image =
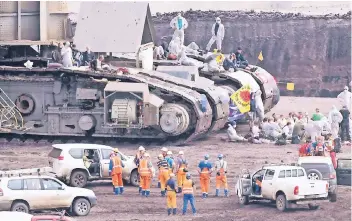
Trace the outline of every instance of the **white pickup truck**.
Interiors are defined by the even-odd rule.
[[[313,210],[319,208],[316,202],[328,202],[328,190],[329,186],[328,182],[320,180],[309,180],[305,171],[304,168],[296,166],[289,166],[282,165],[278,166],[265,166],[253,174],[252,175],[247,171],[241,175],[236,185],[236,192],[239,198],[239,202],[244,205],[247,205],[251,199],[260,200],[271,200],[272,202],[276,202],[276,207],[281,211],[285,211],[292,204],[308,204],[309,208]]]

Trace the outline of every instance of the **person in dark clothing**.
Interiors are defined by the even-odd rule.
[[[82,57],[83,56],[81,65],[85,66],[91,64],[89,63],[95,59],[95,56],[93,52],[89,50],[91,49],[88,47],[86,47],[86,51],[82,53]]]
[[[350,114],[349,110],[348,110],[346,105],[344,105],[340,112],[343,117],[343,119],[340,124],[341,137],[341,141],[351,141],[350,133],[349,128],[350,130],[349,120]],[[346,136],[347,134],[347,138]]]
[[[81,64],[82,56],[80,51],[78,51],[75,44],[72,44],[72,55],[74,62],[74,66],[79,66],[77,67],[81,66]]]
[[[92,70],[93,69],[95,71],[102,70],[102,63],[104,60],[104,56],[102,55],[100,55],[99,58],[94,60],[90,62],[90,66]]]
[[[63,47],[62,43],[58,43],[58,46],[56,50],[52,51],[52,59],[54,62],[62,64],[62,59],[61,50]]]
[[[174,178],[175,176],[172,172],[170,175],[170,179],[166,182],[166,186],[165,190],[167,191],[167,209],[168,215],[171,215],[171,211],[173,215],[176,215],[177,210],[176,197],[176,182]]]
[[[169,45],[166,40],[166,37],[162,37],[161,40],[161,47],[163,48],[164,52],[164,56],[167,57],[169,52],[168,48],[169,46]]]
[[[241,47],[238,47],[237,52],[235,52],[237,62],[238,62],[241,68],[244,68],[248,66],[248,61],[246,60],[245,59],[243,56]]]
[[[225,58],[224,63],[223,61],[223,66],[226,71],[227,71],[231,68],[235,69],[234,70],[235,72],[238,66],[235,54],[231,54],[229,58]]]

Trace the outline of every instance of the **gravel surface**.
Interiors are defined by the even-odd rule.
[[[144,220],[248,220],[252,221],[257,220],[264,221],[268,220],[303,221],[312,219],[317,220],[339,220],[344,221],[351,220],[351,187],[339,186],[337,203],[330,203],[322,204],[320,209],[316,211],[310,211],[307,206],[300,206],[296,209],[283,213],[279,212],[274,205],[264,202],[257,202],[241,207],[234,192],[235,182],[242,169],[250,169],[252,173],[266,162],[271,163],[289,163],[297,161],[298,153],[298,145],[276,146],[272,144],[256,145],[244,143],[229,143],[222,140],[226,136],[225,131],[212,135],[205,140],[195,142],[185,147],[167,147],[175,153],[183,149],[190,164],[190,170],[197,187],[196,200],[197,216],[190,215],[190,209],[187,216],[181,216],[182,196],[177,196],[178,216],[168,217],[166,213],[166,198],[160,197],[160,192],[157,188],[157,182],[154,177],[151,196],[147,198],[138,195],[138,188],[126,185],[124,196],[114,196],[111,190],[111,182],[105,181],[98,181],[90,183],[88,187],[94,191],[98,198],[98,205],[92,209],[90,214],[86,217],[78,217],[77,221],[87,221]],[[223,197],[215,198],[215,176],[211,177],[211,189],[209,198],[204,200],[200,198],[199,178],[196,172],[196,166],[206,153],[210,155],[210,160],[214,162],[218,153],[223,153],[226,157],[229,169],[228,176],[231,197],[227,198]],[[1,170],[48,166],[48,159],[47,155],[50,150],[50,145],[34,144],[25,144],[2,144],[0,150]],[[316,107],[320,107],[323,113],[327,113],[334,101],[329,99],[295,98],[284,97],[280,102],[280,107],[276,107],[273,111],[277,113],[284,113],[301,110],[298,106],[298,101],[303,103],[308,102],[302,111],[313,112]],[[124,154],[133,155],[137,149],[137,145],[116,145]],[[155,166],[161,146],[145,147],[152,157],[153,163]],[[343,153],[336,155],[340,157],[351,156],[351,146],[343,146]],[[247,127],[241,126],[240,133],[246,133]]]

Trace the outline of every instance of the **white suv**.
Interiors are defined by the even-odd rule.
[[[72,186],[79,187],[85,187],[88,181],[107,179],[111,179],[109,172],[110,155],[114,149],[109,146],[94,144],[54,144],[52,150],[49,154],[49,165],[52,167],[56,177]],[[124,165],[123,172],[123,179],[134,186],[139,186],[138,169],[134,161],[134,156],[127,156],[119,152],[119,155]],[[91,152],[91,156],[87,157],[99,165],[98,168],[99,173],[95,174],[94,173],[91,168],[86,168],[83,160],[84,152]],[[153,167],[153,177],[155,174],[155,170]]]
[[[97,204],[97,199],[93,191],[88,189],[72,187],[67,186],[58,180],[50,176],[40,175],[8,176],[12,171],[8,171],[4,172],[0,172],[0,211],[13,211],[29,213],[29,211],[42,210],[67,209],[71,210],[76,215],[81,216],[85,216],[89,214],[91,208]],[[13,170],[17,172],[21,170]]]

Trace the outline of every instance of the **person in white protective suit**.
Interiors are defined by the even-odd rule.
[[[222,46],[222,42],[224,38],[225,33],[225,29],[223,24],[221,24],[221,20],[218,16],[216,19],[216,23],[213,24],[212,29],[212,36],[207,45],[206,48],[207,51],[210,51],[210,49],[214,42],[216,41],[217,49],[220,50],[221,50]]]
[[[264,109],[264,105],[261,97],[262,93],[261,90],[257,90],[254,95],[255,102],[256,114],[256,115],[258,118],[259,125],[261,125],[264,117],[265,116]]]
[[[73,65],[72,48],[71,50],[70,43],[68,42],[66,42],[65,46],[61,49],[62,61],[63,67],[72,67]]]
[[[181,50],[179,54],[178,55],[178,61],[179,61],[181,65],[188,66],[196,66],[200,65],[198,61],[194,59],[190,58],[186,56],[186,46],[181,46]]]
[[[153,58],[158,60],[165,59],[164,52],[164,50],[162,46],[156,46],[154,49],[153,54]]]
[[[327,118],[325,117],[318,121],[309,121],[304,127],[306,136],[311,137],[311,141],[314,142],[315,142],[317,137],[322,135],[322,134],[324,127],[327,131],[331,131],[331,127]]]
[[[181,45],[185,44],[184,43],[184,30],[187,29],[188,25],[188,24],[187,20],[183,17],[182,18],[181,13],[177,13],[179,14],[171,20],[170,25],[174,30],[173,39],[174,39],[179,36]]]
[[[273,137],[275,139],[279,137],[282,133],[281,129],[278,124],[278,123],[273,121],[273,119],[269,118],[268,122],[270,126],[267,130],[269,134],[269,136]]]
[[[236,125],[234,125],[228,124],[227,134],[229,139],[229,141],[233,142],[240,141],[246,141],[248,140],[243,137],[237,134],[237,131],[235,129]]]
[[[328,119],[331,126],[331,130],[332,138],[333,140],[337,138],[338,138],[339,132],[339,124],[342,122],[343,118],[343,117],[339,110],[333,105],[332,110],[329,112]]]
[[[181,51],[181,47],[180,38],[178,37],[176,37],[172,40],[171,41],[169,45],[169,54],[175,55],[177,57]]]
[[[345,86],[343,91],[336,97],[343,103],[344,106],[345,104],[350,112],[352,111],[352,93],[348,91],[348,86]]]

